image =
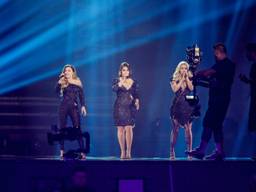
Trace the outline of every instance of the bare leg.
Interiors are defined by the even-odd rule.
[[[184,127],[185,129],[185,139],[187,148],[187,152],[188,151],[190,152],[192,149],[192,123],[187,123],[187,125],[186,123]],[[193,157],[189,156],[188,155],[188,159],[190,159]]]
[[[60,159],[63,159],[64,157],[64,150],[62,148],[60,151]]]
[[[130,159],[131,157],[131,150],[133,138],[133,126],[126,126],[125,128],[126,136],[125,134],[126,139],[126,143],[127,147],[126,145],[127,149],[126,154],[126,158]]]
[[[175,150],[175,145],[176,143],[179,130],[179,125],[178,123],[174,118],[172,122],[173,124],[173,129],[172,129],[170,138],[171,142],[170,145],[171,143],[170,152],[170,159],[174,160],[175,158],[175,152],[174,148]]]
[[[64,159],[64,140],[61,140],[60,143],[60,158],[61,160]]]
[[[125,131],[124,127],[120,126],[118,126],[117,129],[118,129],[117,134],[120,147],[121,153],[121,154],[120,158],[123,159],[125,158]]]

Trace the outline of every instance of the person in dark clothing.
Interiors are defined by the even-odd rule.
[[[112,89],[116,94],[116,98],[114,106],[114,118],[115,124],[117,128],[117,134],[120,147],[121,151],[120,159],[131,159],[131,152],[133,137],[133,129],[135,126],[135,119],[137,112],[139,109],[139,100],[138,85],[137,81],[132,78],[131,67],[127,62],[123,62],[120,66],[119,71],[118,78],[114,79]],[[126,145],[126,151],[124,150]]]
[[[63,129],[67,127],[67,120],[68,116],[70,117],[74,128],[78,128],[81,132],[79,105],[78,100],[79,98],[81,109],[81,114],[85,116],[86,115],[86,111],[84,95],[81,80],[77,77],[76,72],[74,66],[68,64],[63,67],[63,68],[62,72],[59,77],[59,80],[57,84],[56,89],[57,93],[59,94],[61,98],[61,102],[59,108],[59,121],[60,129]],[[64,141],[61,141],[61,146],[60,155],[61,159],[63,159],[64,153]],[[84,150],[83,141],[82,135],[79,140],[80,150]],[[85,154],[81,152],[82,159],[85,159]]]
[[[202,159],[204,158],[207,145],[212,135],[213,134],[216,145],[216,148],[214,152],[208,156],[205,157],[205,159],[212,160],[221,160],[224,158],[223,141],[223,124],[229,104],[230,100],[230,94],[234,76],[235,72],[235,64],[231,60],[227,58],[227,51],[225,45],[221,43],[217,43],[214,47],[214,53],[216,61],[216,64],[209,69],[200,71],[196,74],[197,77],[208,78],[209,80],[209,93],[208,108],[205,115],[203,122],[203,130],[199,147],[187,152],[190,155],[195,158]]]
[[[242,74],[240,76],[240,80],[245,83],[250,85],[251,92],[250,93],[251,97],[249,114],[249,118],[248,127],[249,131],[256,131],[256,43],[251,43],[247,45],[246,50],[247,54],[246,52],[247,59],[253,63],[251,66],[251,68],[249,78],[246,75]]]
[[[187,100],[186,102],[185,96],[190,93],[193,89],[194,87],[192,83],[192,74],[190,70],[189,72],[189,65],[186,61],[181,61],[177,66],[175,71],[171,78],[171,82],[170,83],[172,90],[175,94],[175,97],[173,101],[172,105],[170,109],[170,117],[172,121],[173,126],[170,139],[171,140],[170,145],[171,143],[170,150],[170,159],[173,160],[175,159],[175,150],[174,150],[176,143],[180,127],[184,127],[185,133],[185,139],[187,147],[187,151],[192,149],[192,123],[193,119],[192,116],[194,109],[194,107],[189,104]],[[187,159],[191,159],[190,155]]]
[[[240,80],[245,83],[250,85],[250,96],[251,96],[249,113],[248,128],[250,132],[256,132],[256,43],[249,43],[246,47],[246,55],[248,60],[252,62],[250,73],[249,77],[243,74],[240,74]],[[256,159],[256,155],[254,158]]]

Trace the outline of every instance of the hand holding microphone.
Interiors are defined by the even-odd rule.
[[[62,73],[59,75],[59,79],[58,83],[61,84],[65,84],[67,81],[64,73]]]
[[[62,72],[59,76],[60,79],[65,76],[64,72],[63,74]]]

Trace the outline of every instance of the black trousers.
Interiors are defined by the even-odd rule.
[[[215,142],[218,143],[222,143],[223,141],[223,123],[225,119],[229,104],[230,100],[229,98],[224,98],[220,99],[217,99],[209,102],[208,108],[205,115],[203,122],[203,130],[201,138],[203,141],[208,142],[211,138],[212,134],[213,134]]]
[[[77,105],[73,104],[63,103],[61,103],[59,110],[59,121],[60,129],[66,128],[67,126],[67,120],[69,116],[72,122],[73,128],[76,128],[80,130],[81,133],[80,118],[80,113]],[[80,150],[84,150],[84,146],[83,137],[81,136],[78,140],[78,145],[79,143]],[[64,150],[64,141],[63,139],[60,143],[61,149],[62,150]]]

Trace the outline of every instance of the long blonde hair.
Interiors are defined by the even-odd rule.
[[[64,65],[64,67],[62,69],[62,73],[64,73],[66,68],[69,67],[72,69],[73,73],[72,78],[75,79],[79,79],[77,75],[77,74],[76,70],[74,66],[70,64],[68,64]]]
[[[180,81],[182,77],[181,78],[180,69],[182,65],[186,65],[186,66],[188,70],[188,76],[189,78],[193,77],[192,73],[189,69],[189,65],[186,61],[183,61],[179,62],[175,70],[175,71],[171,77],[171,80],[174,81]]]

